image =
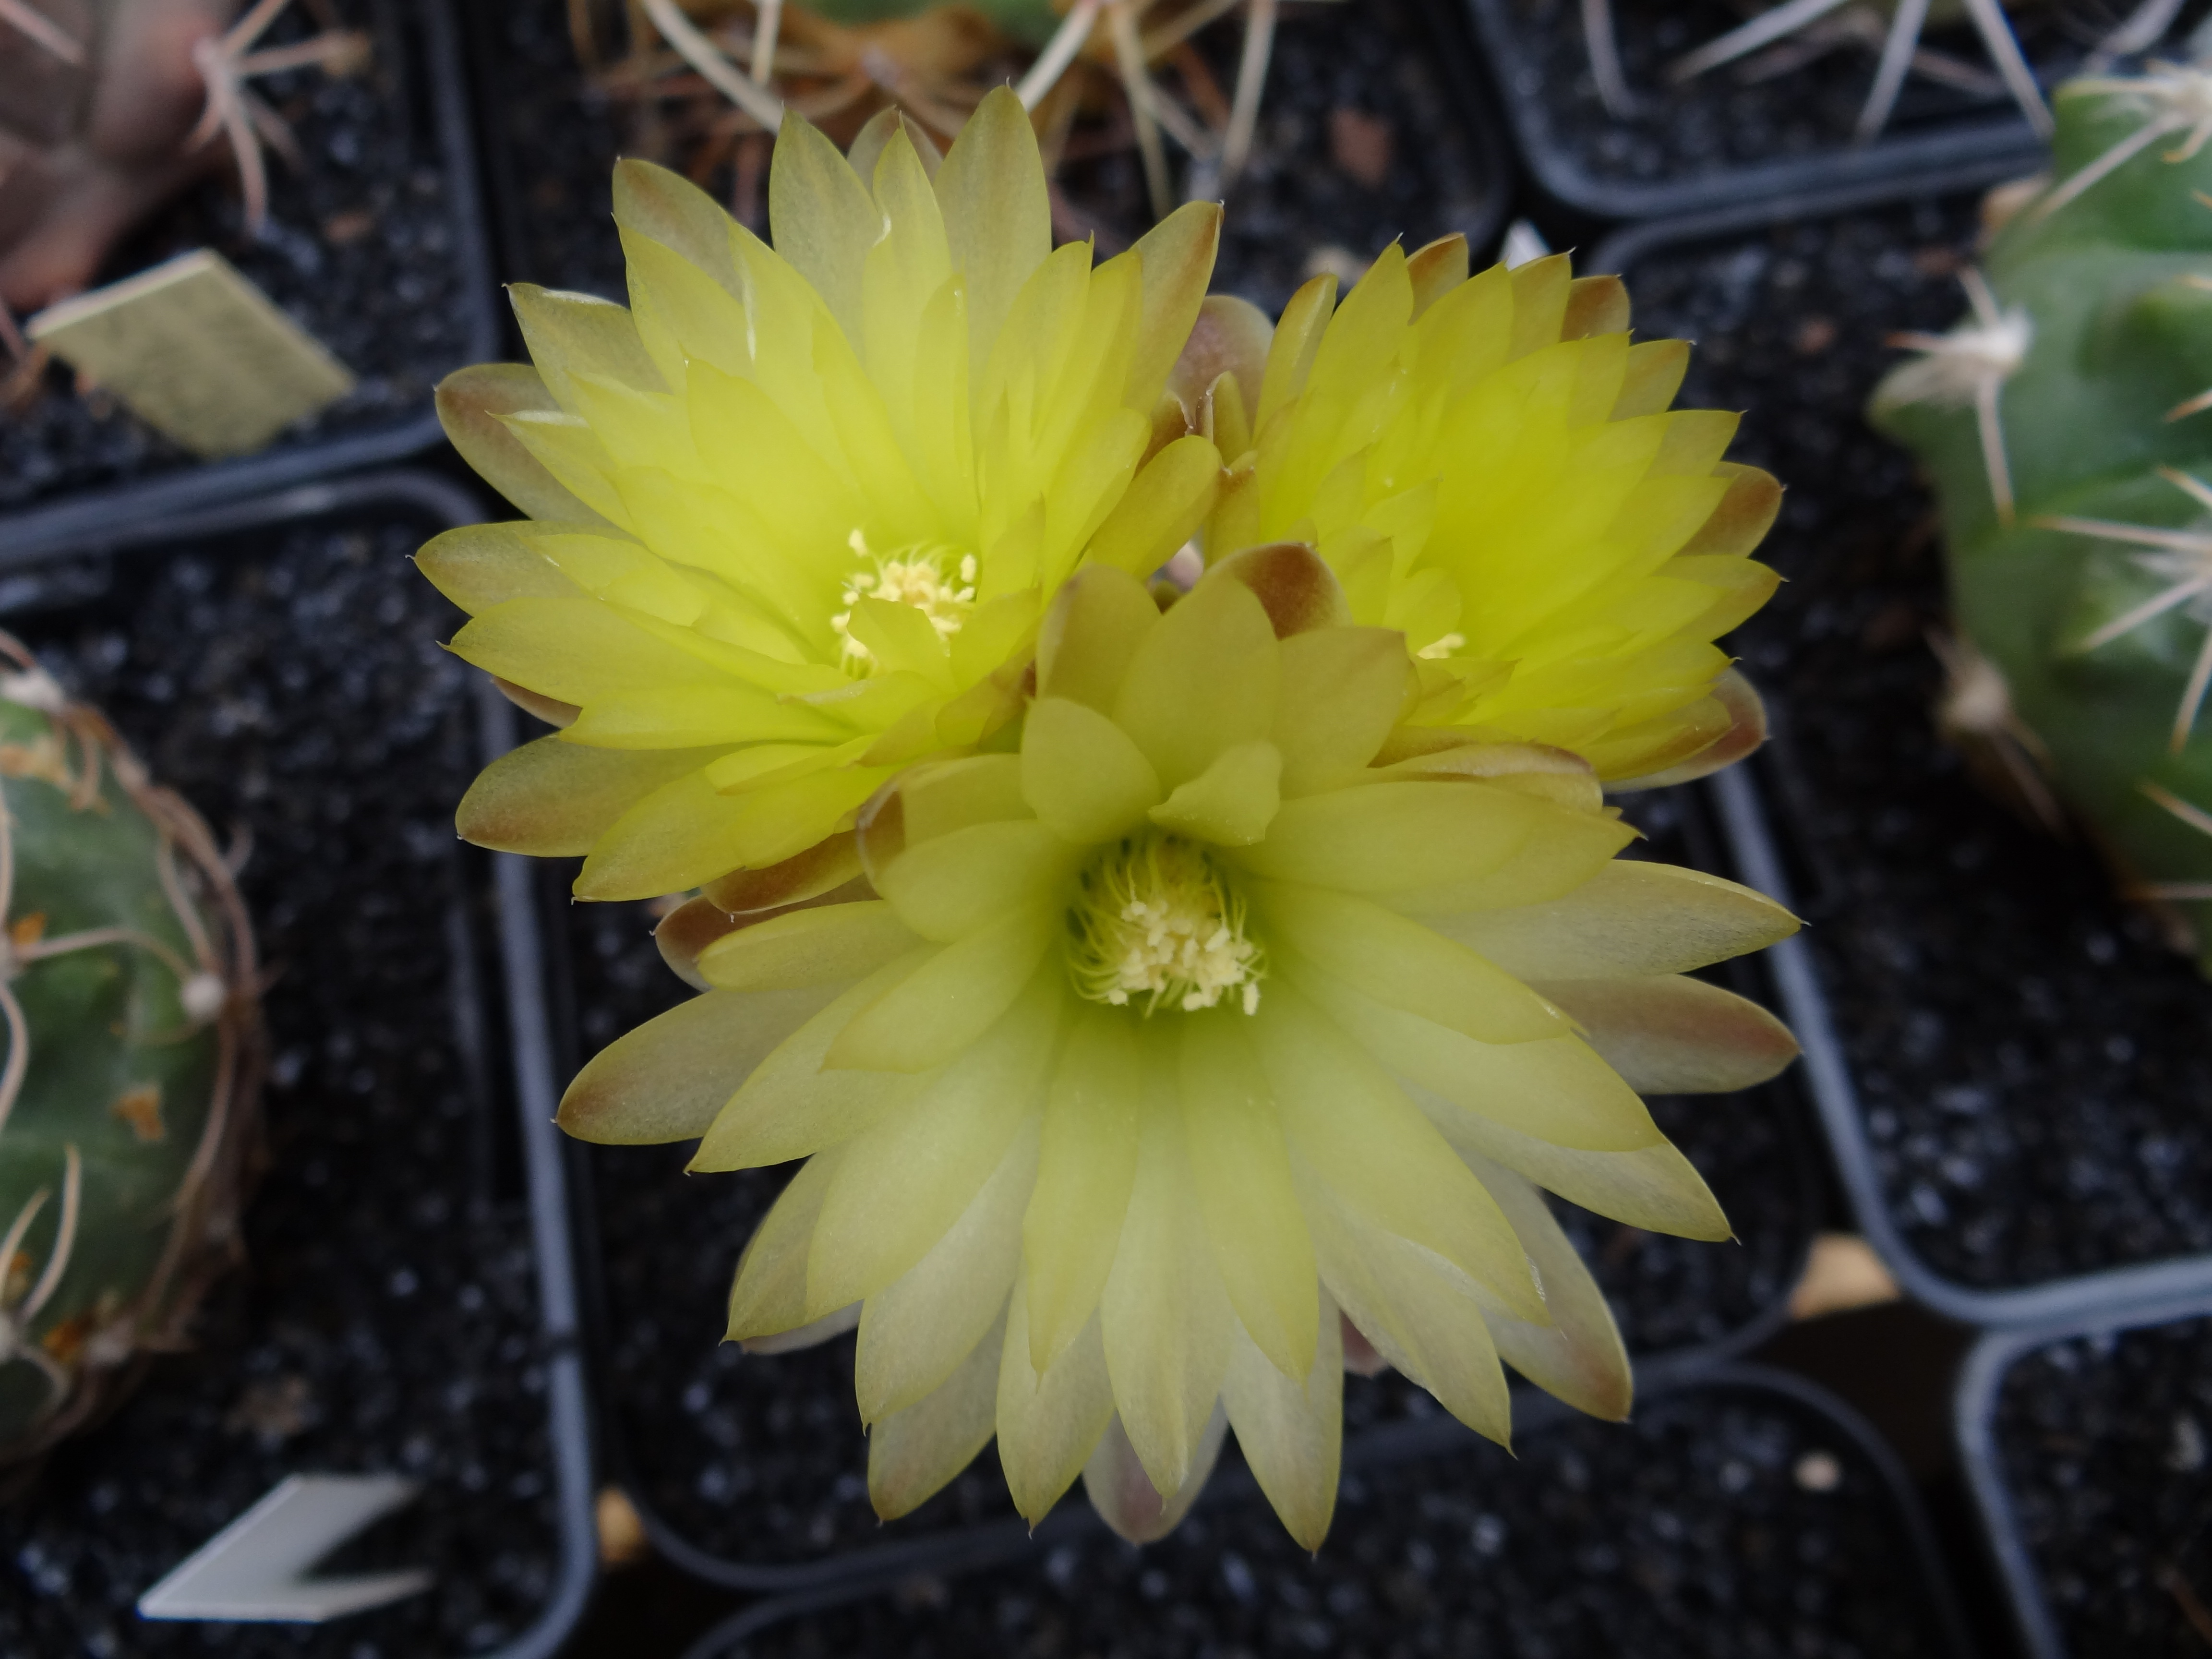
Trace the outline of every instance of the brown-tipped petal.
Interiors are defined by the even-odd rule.
[[[1713,475],[1729,480],[1728,491],[1703,525],[1679,550],[1680,555],[1746,555],[1760,543],[1778,514],[1784,488],[1772,475],[1749,466],[1724,462],[1713,468]]]
[[[1407,259],[1407,273],[1413,293],[1413,316],[1417,319],[1427,308],[1468,279],[1470,269],[1469,251],[1465,236],[1455,234],[1437,240],[1421,248]]]
[[[1115,1534],[1132,1544],[1142,1545],[1159,1540],[1175,1529],[1198,1497],[1216,1463],[1229,1423],[1224,1407],[1218,1403],[1197,1440],[1187,1477],[1176,1492],[1164,1497],[1153,1486],[1117,1416],[1112,1417],[1083,1472],[1085,1492],[1095,1510]]]
[[[1070,699],[1109,714],[1139,647],[1160,621],[1160,611],[1137,574],[1088,565],[1064,583],[1048,610],[1037,646],[1037,694]]]
[[[456,811],[456,826],[462,838],[479,846],[541,857],[571,857],[588,853],[602,834],[638,800],[663,785],[702,767],[722,750],[621,750],[591,748],[549,736],[522,745],[496,760],[475,780]]]
[[[1005,1320],[1004,1314],[943,1385],[916,1404],[875,1422],[869,1436],[868,1486],[872,1503],[880,1518],[889,1522],[908,1513],[937,1492],[974,1459],[993,1436]]]
[[[1729,713],[1729,728],[1712,744],[1691,757],[1656,772],[1612,782],[1609,787],[1616,790],[1662,787],[1711,775],[1746,757],[1763,744],[1769,732],[1763,701],[1751,681],[1733,667],[1723,673],[1712,687],[1712,695]]]
[[[1096,1316],[1041,1375],[1032,1367],[1024,1284],[1018,1281],[1012,1292],[999,1382],[997,1429],[1000,1459],[1017,1510],[1034,1526],[1041,1521],[1082,1471],[1115,1409]]]
[[[893,105],[871,118],[853,140],[848,153],[849,162],[864,184],[872,185],[877,167],[894,134],[903,131],[914,149],[927,178],[933,180],[944,155],[931,135],[902,109]]]
[[[1571,259],[1567,254],[1553,254],[1516,266],[1508,275],[1514,300],[1513,330],[1508,360],[1515,360],[1559,341],[1572,286]]]
[[[1208,574],[1208,580],[1237,581],[1257,595],[1279,641],[1317,629],[1351,625],[1349,605],[1335,576],[1313,548],[1303,543],[1282,542],[1243,550],[1219,562]]]
[[[1343,1364],[1337,1309],[1326,1291],[1316,1288],[1321,1310],[1316,1355],[1304,1377],[1288,1377],[1241,1331],[1223,1380],[1223,1402],[1247,1463],[1285,1527],[1303,1549],[1318,1551],[1328,1530],[1338,1491],[1342,1431]]]
[[[1216,295],[1206,298],[1167,382],[1188,409],[1195,410],[1218,375],[1232,375],[1247,410],[1257,406],[1274,327],[1263,312],[1249,301],[1234,296]]]
[[[416,565],[441,592],[471,616],[512,599],[527,597],[576,598],[581,592],[558,568],[517,534],[525,526],[481,523],[445,532],[416,553]]]
[[[1346,1371],[1364,1377],[1374,1377],[1389,1368],[1389,1363],[1352,1321],[1348,1316],[1340,1314],[1343,1367]]]
[[[612,182],[613,215],[618,226],[662,244],[706,273],[734,295],[743,293],[733,255],[729,216],[708,194],[680,175],[650,161],[626,158],[616,164]]]
[[[1471,745],[1416,756],[1382,769],[1393,777],[1440,780],[1459,778],[1492,782],[1578,811],[1595,813],[1603,808],[1603,789],[1589,762],[1572,752],[1539,744],[1496,743]]]
[[[580,706],[539,694],[497,676],[492,676],[493,686],[510,702],[548,725],[564,729],[574,724],[580,713]]]
[[[1589,1152],[1564,1147],[1468,1112],[1459,1112],[1420,1088],[1408,1085],[1407,1093],[1431,1115],[1463,1158],[1472,1152],[1506,1165],[1570,1201],[1632,1227],[1713,1243],[1733,1238],[1732,1230],[1701,1176],[1670,1141],[1620,1152]]]
[[[812,1156],[786,1186],[742,1250],[727,1303],[726,1340],[741,1342],[803,1328],[811,1322],[805,1314],[805,1280],[811,1237],[826,1192],[840,1160],[837,1148]]]
[[[1171,374],[1172,368],[1201,316],[1218,249],[1224,214],[1218,203],[1196,202],[1184,204],[1149,231],[1123,258],[1135,258],[1141,272],[1142,313],[1127,384],[1127,399],[1140,410]]]
[[[854,1329],[860,1321],[863,1305],[857,1301],[820,1319],[787,1332],[742,1340],[740,1346],[746,1353],[761,1356],[775,1355],[806,1350]]]
[[[500,417],[523,412],[555,412],[559,408],[533,367],[515,364],[486,364],[464,368],[447,377],[435,390],[435,406],[447,436],[474,471],[520,510],[537,520],[600,526],[605,521],[562,486],[523,446]]]
[[[1430,918],[1430,924],[1522,980],[1600,980],[1679,973],[1765,947],[1798,931],[1797,919],[1767,896],[1719,878],[1676,866],[1639,860],[1615,860],[1562,899],[1478,914]]]
[[[1470,1168],[1506,1213],[1544,1283],[1551,1324],[1541,1328],[1485,1310],[1484,1316],[1502,1358],[1529,1380],[1577,1408],[1606,1420],[1624,1420],[1632,1403],[1632,1379],[1625,1348],[1602,1295],[1534,1183],[1512,1170],[1462,1149]]]
[[[666,915],[654,929],[654,938],[665,963],[695,989],[703,991],[713,988],[696,967],[699,951],[745,924],[704,897],[693,897]]]
[[[1197,532],[1218,495],[1222,470],[1220,455],[1208,439],[1191,434],[1176,439],[1148,460],[1089,542],[1085,556],[1087,562],[1145,576],[1168,562]]]
[[[761,869],[733,871],[704,885],[702,894],[732,916],[770,910],[824,896],[860,880],[862,868],[856,838],[853,832],[841,832],[792,857]],[[866,896],[857,887],[850,896]]]
[[[800,989],[759,993],[711,992],[681,1005],[620,1038],[586,1065],[565,1091],[556,1121],[577,1139],[607,1144],[650,1144],[693,1139],[704,1134],[721,1109],[756,1067],[787,1036],[832,1000],[840,987],[811,987]]]
[[[1632,346],[1623,384],[1609,418],[1619,422],[1662,411],[1670,404],[1686,373],[1690,353],[1688,342],[1671,339],[1641,343]]]
[[[1532,988],[1552,1000],[1584,1027],[1586,1040],[1633,1088],[1644,1094],[1724,1092],[1765,1082],[1785,1068],[1799,1052],[1797,1042],[1778,1019],[1757,1005],[1712,985],[1681,975],[1653,977],[1534,982]]]
[[[1627,289],[1617,276],[1591,276],[1575,279],[1571,284],[1559,337],[1566,341],[1627,331],[1631,319],[1631,304]]]

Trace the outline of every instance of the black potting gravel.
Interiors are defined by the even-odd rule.
[[[2114,893],[2093,851],[2031,829],[1979,791],[1931,726],[1940,672],[1925,634],[1945,621],[1943,567],[1929,499],[1910,457],[1868,430],[1859,411],[1875,380],[1899,356],[1882,343],[1894,330],[1947,328],[1965,309],[1956,275],[1972,247],[1976,202],[1960,197],[1659,250],[1630,264],[1640,329],[1699,340],[1681,402],[1747,410],[1735,453],[1779,474],[1790,490],[1764,554],[1790,580],[1735,641],[1749,671],[1771,696],[1779,734],[1759,764],[1863,1109],[1890,1213],[1914,1251],[1936,1273],[1971,1288],[1997,1289],[2212,1249],[2212,1053],[2204,1043],[2212,992]]]
[[[1875,78],[1877,47],[1847,46],[1765,78],[1747,78],[1747,65],[1769,60],[1758,54],[1677,85],[1667,73],[1672,62],[1767,8],[1720,0],[1611,0],[1620,55],[1638,105],[1624,117],[1604,108],[1590,70],[1579,0],[1465,0],[1486,15],[1501,51],[1495,67],[1540,175],[1547,155],[1596,189],[1621,194],[1703,188],[1709,205],[1725,205],[1725,175],[1740,169],[1798,162],[1795,188],[1818,188],[1821,177],[1863,162],[1852,135]],[[1962,20],[1926,32],[1923,43],[1985,73],[1988,85],[1967,89],[1910,75],[1881,142],[1917,140],[1972,125],[2016,125],[2021,146],[2032,142],[1971,24]],[[2013,7],[2014,32],[2045,90],[2079,69],[2087,53],[2133,9],[2122,0],[2056,0],[2054,4]],[[2164,56],[2184,57],[2179,44],[2203,9],[2189,5],[2164,40]],[[1629,211],[1661,211],[1656,193],[1650,205]]]
[[[1995,1400],[1993,1439],[2021,1536],[2039,1570],[2046,1603],[2074,1655],[2176,1656],[2201,1655],[2207,1639],[2203,1611],[2212,1594],[2212,1320],[2200,1319],[2059,1342],[2023,1357],[2008,1370]]]
[[[1330,1539],[1310,1558],[1293,1543],[1255,1492],[1198,1509],[1165,1542],[1138,1551],[1101,1533],[1042,1545],[1020,1565],[962,1578],[912,1577],[890,1596],[793,1620],[726,1650],[733,1659],[819,1659],[864,1652],[926,1659],[990,1653],[1011,1659],[1164,1659],[1316,1653],[1371,1659],[1512,1654],[1518,1659],[1662,1659],[1792,1655],[1792,1659],[1899,1659],[1955,1652],[1916,1548],[1919,1534],[1880,1470],[1835,1422],[1792,1396],[1731,1384],[1668,1396],[1622,1427],[1571,1420],[1523,1436],[1516,1457],[1470,1437],[1449,1438],[1415,1458],[1347,1469]]]
[[[1486,141],[1470,128],[1471,65],[1437,43],[1415,0],[1362,0],[1359,4],[1291,6],[1282,16],[1252,166],[1228,198],[1228,219],[1215,286],[1274,309],[1323,264],[1353,275],[1395,236],[1412,247],[1457,230],[1486,245],[1498,228],[1511,185]],[[620,154],[641,154],[682,168],[687,158],[660,153],[637,132],[633,116],[580,76],[562,0],[519,0],[485,17],[491,70],[482,88],[503,245],[500,276],[621,298],[627,294],[610,208],[610,170]],[[1072,165],[1063,183],[1078,216],[1097,230],[1101,255],[1118,251],[1144,228],[1142,173],[1133,149]],[[1240,38],[1233,24],[1201,37],[1217,74],[1231,85]],[[708,187],[728,190],[726,171]]]
[[[435,381],[481,350],[489,297],[473,288],[475,224],[461,222],[447,146],[466,137],[441,129],[429,53],[451,51],[451,30],[431,31],[429,9],[446,0],[335,0],[334,15],[372,40],[373,60],[360,74],[337,77],[311,68],[256,79],[252,88],[287,120],[307,164],[301,171],[270,154],[269,220],[258,239],[247,239],[234,167],[216,173],[157,214],[117,248],[99,281],[112,283],[194,248],[213,246],[349,367],[359,381],[349,396],[279,435],[276,450],[394,428],[427,414]],[[0,415],[0,511],[190,467],[198,458],[142,423],[106,392],[76,393],[70,371],[54,364],[33,403]],[[271,46],[305,38],[319,28],[312,8],[295,4],[264,39]]]
[[[990,1453],[927,1509],[883,1531],[865,1493],[866,1448],[853,1395],[851,1337],[804,1353],[750,1358],[720,1342],[729,1283],[738,1252],[791,1171],[685,1176],[688,1146],[590,1149],[599,1270],[604,1279],[605,1398],[638,1492],[691,1543],[727,1560],[801,1561],[1011,1510]],[[1655,1115],[1712,1184],[1741,1242],[1706,1244],[1645,1233],[1562,1204],[1562,1219],[1606,1290],[1632,1348],[1641,1354],[1676,1353],[1747,1336],[1772,1316],[1800,1270],[1816,1218],[1815,1178],[1805,1165],[1796,1101],[1780,1085],[1741,1095],[1655,1100]],[[585,1056],[688,994],[652,945],[648,905],[575,905],[567,912],[575,988],[572,1029]],[[1628,798],[1656,856],[1696,862],[1677,793]],[[1434,1407],[1396,1377],[1348,1386],[1346,1417],[1355,1428]]]
[[[556,1559],[533,1261],[485,986],[491,965],[481,865],[463,857],[451,830],[452,805],[479,761],[471,676],[438,646],[459,620],[407,560],[437,526],[405,507],[81,567],[66,608],[6,618],[65,682],[105,707],[160,780],[181,788],[219,832],[252,836],[242,881],[271,977],[265,1171],[245,1217],[246,1262],[213,1293],[187,1353],[161,1358],[117,1417],[55,1456],[25,1496],[0,1510],[0,1652],[42,1658],[178,1653],[410,1659],[487,1650],[527,1626],[549,1597]],[[431,1593],[326,1626],[145,1624],[131,1610],[140,1594],[290,1473],[402,1473],[427,1491],[347,1560],[434,1568]]]

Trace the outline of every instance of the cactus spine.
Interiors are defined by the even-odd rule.
[[[2060,89],[2052,184],[1992,197],[2008,211],[1968,287],[1974,314],[1948,336],[1908,338],[1926,355],[1894,370],[1874,393],[1871,420],[1917,451],[1937,485],[1944,521],[1956,627],[1949,723],[1996,746],[2024,786],[2043,780],[2107,852],[2129,896],[2153,904],[2212,974],[2212,719],[2203,708],[2212,658],[2212,72],[2163,64],[2139,80],[2083,80]]]
[[[0,634],[0,1012],[6,1047],[0,1069],[0,1465],[29,1458],[94,1417],[130,1381],[141,1352],[175,1345],[205,1283],[234,1255],[244,1156],[253,1127],[259,1047],[252,941],[238,896],[206,827],[178,795],[156,787],[97,713],[69,702],[16,641]]]

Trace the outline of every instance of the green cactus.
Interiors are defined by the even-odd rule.
[[[2212,721],[2203,710],[2212,661],[2212,69],[2166,65],[2136,81],[2083,80],[2060,89],[2052,181],[1992,198],[2004,216],[1979,273],[1967,273],[1974,314],[1948,336],[1906,337],[1926,355],[1894,370],[1875,392],[1869,418],[1917,452],[1937,485],[1946,531],[1950,587],[1958,630],[1947,724],[1992,746],[2031,799],[2047,785],[2110,857],[2129,896],[2154,904],[2212,975]]]
[[[257,1091],[259,1046],[252,937],[229,874],[205,826],[177,795],[155,786],[96,712],[70,702],[18,643],[0,634],[0,1022],[7,1027],[0,1079],[0,1466],[31,1456],[91,1419],[126,1385],[143,1352],[175,1345],[206,1281],[235,1253],[237,1209]]]

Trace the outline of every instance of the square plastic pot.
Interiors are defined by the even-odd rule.
[[[212,245],[355,372],[357,389],[251,457],[203,462],[117,407],[72,393],[58,369],[39,402],[0,421],[0,549],[21,557],[94,545],[135,524],[258,496],[284,485],[413,454],[442,441],[430,398],[436,382],[453,369],[495,356],[500,336],[482,221],[474,139],[458,27],[447,0],[340,0],[341,21],[369,35],[373,59],[359,75],[337,78],[308,68],[254,83],[287,114],[307,166],[303,172],[270,157],[269,227],[258,242],[245,240],[234,179],[219,172],[155,216],[116,252],[100,280],[114,280],[193,247]],[[303,6],[281,21],[271,40],[309,33],[317,26]]]
[[[1577,0],[1468,0],[1505,112],[1524,161],[1540,188],[1562,204],[1605,218],[1630,219],[1693,213],[1763,199],[1887,184],[1967,167],[1993,166],[2015,176],[2041,165],[2044,145],[2002,89],[1968,94],[1909,77],[1887,130],[1870,143],[1852,142],[1856,117],[1875,76],[1871,54],[1848,48],[1758,84],[1744,84],[1725,66],[1677,87],[1664,73],[1673,59],[1745,21],[1743,10],[1717,0],[1613,0],[1619,46],[1637,107],[1624,118],[1606,109],[1590,71]],[[2022,23],[2028,59],[2045,92],[2080,67],[2086,48],[2063,28],[2030,18]],[[1968,58],[1984,61],[1971,28],[1956,31]],[[2163,56],[2181,58],[2179,27],[2161,42]]]
[[[240,879],[270,975],[265,1166],[243,1216],[243,1257],[203,1306],[188,1352],[161,1358],[115,1416],[55,1452],[9,1513],[9,1589],[0,1596],[0,1650],[144,1654],[325,1655],[339,1659],[468,1654],[545,1659],[580,1615],[596,1571],[591,1435],[538,955],[528,866],[465,849],[451,835],[451,805],[477,766],[513,743],[513,710],[439,645],[459,618],[413,569],[409,555],[432,534],[481,516],[476,500],[438,478],[396,473],[319,486],[100,538],[97,552],[0,553],[0,617],[66,684],[104,708],[146,763],[246,853]],[[422,1483],[416,1500],[342,1553],[328,1571],[428,1566],[435,1580],[425,1595],[317,1627],[141,1622],[137,1597],[290,1474],[398,1474]]]
[[[2212,991],[2119,899],[2093,850],[2032,829],[1977,789],[1933,726],[1941,672],[1926,637],[1948,621],[1939,530],[1911,458],[1863,425],[1864,399],[1899,354],[1884,343],[1895,331],[1947,329],[1965,309],[1956,273],[1972,258],[1978,205],[1971,172],[1905,194],[1866,191],[1631,228],[1601,250],[1596,264],[1622,271],[1638,304],[1639,331],[1698,340],[1681,403],[1746,410],[1735,454],[1774,471],[1790,489],[1764,555],[1789,580],[1732,644],[1767,696],[1776,735],[1765,750],[1711,786],[1743,878],[1799,909],[1808,929],[1770,953],[1784,1014],[1806,1048],[1801,1067],[1857,1224],[1911,1295],[1949,1316],[1982,1324],[2024,1324],[2212,1283],[2212,1056],[2203,1039]]]
[[[1956,1443],[1980,1520],[2029,1659],[2185,1653],[2203,1645],[2205,1597],[2212,1594],[2212,1486],[2206,1480],[2208,1435],[2212,1435],[2212,1294],[2177,1301],[2094,1312],[2065,1324],[1987,1334],[1976,1345],[1961,1372],[1954,1400]]]
[[[1760,1653],[1956,1656],[1972,1652],[1918,1502],[1887,1447],[1841,1402],[1787,1373],[1741,1365],[1647,1395],[1629,1425],[1604,1425],[1540,1405],[1523,1413],[1513,1455],[1443,1418],[1380,1428],[1346,1442],[1340,1500],[1328,1540],[1310,1557],[1284,1532],[1248,1474],[1228,1461],[1178,1532],[1141,1551],[1119,1542],[1074,1498],[1030,1536],[1018,1525],[976,1533],[935,1560],[832,1591],[775,1597],[740,1611],[696,1642],[684,1659],[755,1659],[831,1653],[1130,1652],[1170,1659],[1229,1651],[1604,1653],[1704,1659]]]

